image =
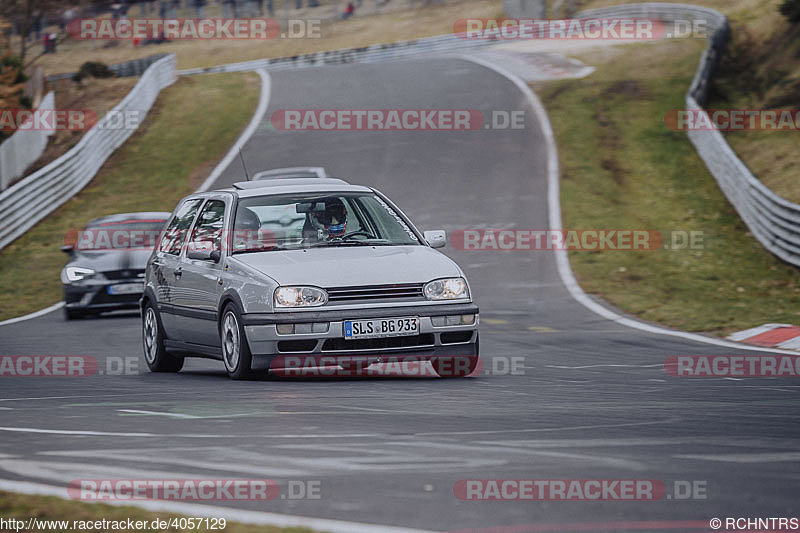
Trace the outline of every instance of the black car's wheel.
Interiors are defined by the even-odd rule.
[[[220,331],[223,361],[229,377],[236,380],[253,378],[254,374],[251,368],[252,360],[252,355],[249,348],[242,323],[240,311],[232,304],[228,304],[223,311],[220,323]]]
[[[144,356],[149,369],[153,372],[176,372],[180,371],[184,363],[184,359],[173,356],[166,351],[164,344],[164,335],[160,320],[156,311],[152,303],[148,301],[144,308],[142,323],[142,332]]]

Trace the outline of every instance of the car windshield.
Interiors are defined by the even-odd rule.
[[[159,238],[160,233],[166,221],[165,219],[132,219],[119,221],[92,223],[80,232],[76,248],[83,251],[90,250],[138,249],[153,249]]]
[[[414,232],[395,210],[374,193],[349,194],[329,194],[277,195],[244,198],[239,200],[235,219],[232,248],[233,253],[292,249],[313,247],[417,245],[421,244]]]

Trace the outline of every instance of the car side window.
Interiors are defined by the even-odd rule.
[[[200,199],[194,199],[186,202],[180,207],[171,221],[164,231],[159,246],[159,250],[172,255],[180,255],[181,249],[202,200]]]
[[[225,202],[220,200],[209,200],[203,208],[199,216],[192,232],[191,243],[198,248],[208,248],[210,242],[210,249],[218,251],[221,249],[220,244],[224,222],[225,206]]]
[[[356,204],[351,198],[341,197],[341,199],[345,204],[348,211],[346,232],[351,233],[361,231],[365,229],[362,223],[360,211]]]

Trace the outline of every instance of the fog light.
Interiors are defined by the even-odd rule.
[[[473,314],[464,314],[466,315],[461,315],[461,323],[464,325],[471,325],[475,323],[475,315]]]
[[[277,327],[277,333],[280,334],[284,335],[293,334],[294,332],[294,325],[292,324],[277,324],[276,329]]]
[[[445,326],[446,320],[444,316],[432,316],[431,319],[432,325],[435,327],[441,327]]]
[[[447,326],[453,326],[460,325],[461,323],[461,316],[457,315],[446,316],[446,322]]]

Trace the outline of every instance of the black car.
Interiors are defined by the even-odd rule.
[[[86,227],[75,236],[74,242],[63,246],[62,250],[69,254],[69,260],[60,274],[64,290],[65,316],[68,320],[118,309],[136,309],[143,292],[144,275],[146,263],[165,223],[171,214],[166,212],[140,212],[112,215],[95,219],[89,222]]]

